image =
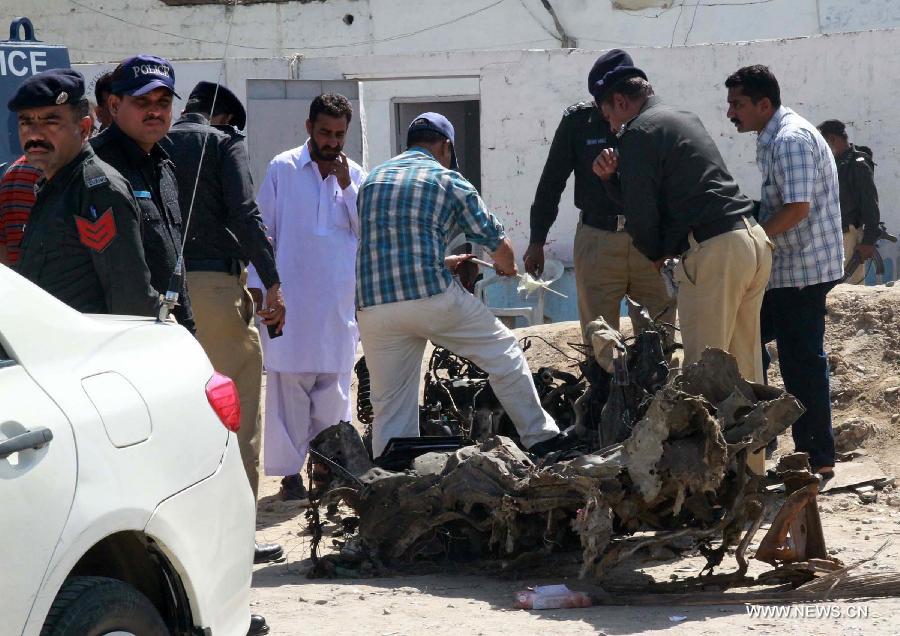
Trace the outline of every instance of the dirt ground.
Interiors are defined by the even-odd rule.
[[[897,634],[900,630],[900,598],[835,602],[776,608],[790,614],[752,615],[760,606],[731,605],[601,606],[583,609],[528,611],[511,609],[514,592],[539,584],[568,583],[574,590],[587,583],[558,574],[572,568],[548,571],[541,577],[511,578],[496,574],[472,575],[453,565],[427,574],[365,579],[308,580],[310,538],[302,507],[278,499],[278,478],[265,477],[261,483],[257,540],[280,542],[286,550],[285,562],[255,566],[251,611],[266,616],[274,635],[317,634],[417,635],[430,631],[453,634],[633,634],[637,633],[714,634],[748,631],[763,634]],[[886,476],[900,475],[900,341],[900,288],[840,286],[830,294],[826,345],[832,369],[832,396],[835,424],[863,417],[875,425],[876,434],[861,446]],[[855,493],[823,494],[818,498],[828,550],[848,565],[869,557],[883,544],[890,543],[876,559],[860,566],[866,572],[900,570],[900,543],[891,543],[900,533],[900,492],[889,487],[879,493],[876,503],[863,504]],[[565,343],[579,341],[577,323],[558,323],[520,330],[521,335],[540,335],[553,347],[535,337],[527,354],[532,369],[546,365],[564,368],[578,353]],[[698,574],[705,560],[697,556],[654,560],[640,554],[611,573],[614,581],[639,581],[648,575],[659,581],[681,579]],[[778,453],[790,451],[792,446],[789,433],[781,438]],[[769,566],[752,560],[750,575],[765,571]],[[733,571],[735,561],[726,557],[722,571]],[[776,363],[769,380],[780,385]]]

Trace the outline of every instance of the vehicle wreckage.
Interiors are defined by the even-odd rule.
[[[573,425],[583,443],[580,452],[556,453],[537,462],[515,444],[514,430],[493,396],[484,373],[469,362],[437,348],[428,367],[421,423],[426,448],[405,449],[404,464],[373,463],[362,439],[348,422],[322,432],[311,444],[313,457],[328,467],[329,481],[315,490],[313,505],[313,576],[365,575],[435,560],[527,560],[529,556],[581,550],[581,577],[599,577],[637,551],[688,542],[706,558],[705,574],[711,575],[733,548],[738,570],[724,576],[733,584],[747,580],[747,548],[769,512],[761,478],[747,470],[747,454],[761,451],[804,412],[797,399],[777,388],[750,383],[740,376],[735,359],[723,350],[707,349],[699,361],[671,374],[666,363],[674,348],[673,332],[633,306],[634,338],[627,339],[600,320],[588,326],[580,375],[540,368],[534,378],[543,402],[560,421]],[[841,565],[827,554],[815,501],[818,484],[803,453],[784,456],[777,467],[788,496],[754,556],[773,565],[791,564],[786,577],[802,581]],[[336,553],[319,556],[319,506],[329,505],[333,514],[340,502],[351,511],[340,518]],[[358,365],[361,421],[370,418],[363,366]],[[429,440],[454,440],[450,449],[426,452]]]

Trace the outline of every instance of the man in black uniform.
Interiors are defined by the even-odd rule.
[[[718,347],[735,355],[741,374],[750,381],[762,382],[760,311],[772,264],[771,242],[752,216],[753,202],[741,193],[710,136],[696,115],[667,106],[654,93],[645,73],[617,50],[604,56],[604,72],[594,88],[602,112],[619,136],[618,158],[613,151],[603,150],[594,170],[623,202],[629,232],[636,247],[659,268],[668,256],[682,259],[674,272],[678,285],[679,314],[685,365],[696,362],[706,347]]]
[[[663,280],[650,261],[635,248],[630,236],[625,232],[623,211],[620,205],[610,199],[603,186],[592,170],[592,163],[604,148],[614,148],[617,140],[594,102],[580,102],[567,108],[557,129],[538,185],[530,215],[531,239],[523,258],[526,270],[535,276],[541,273],[544,263],[544,248],[549,230],[557,217],[560,199],[570,175],[574,172],[574,199],[581,216],[574,239],[574,262],[579,314],[582,329],[600,315],[614,328],[618,328],[621,302],[626,294],[646,307],[654,318],[663,311],[662,320],[675,322],[675,300],[668,297]],[[601,70],[599,59],[588,75],[588,90],[593,94]]]
[[[245,137],[238,129],[246,125],[246,112],[237,97],[225,87],[201,81],[190,94],[182,117],[174,124],[161,145],[174,158],[181,210],[188,220],[185,262],[199,340],[215,368],[234,380],[238,388],[241,405],[241,425],[237,435],[244,464],[254,495],[258,495],[260,440],[259,413],[262,370],[262,355],[258,333],[253,321],[254,304],[246,287],[246,264],[252,262],[267,289],[266,307],[260,311],[266,322],[280,329],[284,320],[284,304],[273,249],[255,201]],[[281,558],[283,551],[278,544],[256,544],[256,563]]]
[[[150,285],[150,275],[144,260],[137,206],[126,180],[107,164],[97,158],[87,142],[91,129],[88,100],[84,98],[84,79],[79,72],[68,69],[53,69],[34,75],[23,82],[8,104],[9,111],[17,112],[20,142],[30,163],[44,172],[37,185],[37,196],[27,224],[17,269],[24,276],[75,309],[87,313],[104,313],[153,316],[156,312],[158,297]]]
[[[182,243],[182,221],[173,164],[158,143],[168,132],[172,117],[172,97],[174,93],[174,70],[168,60],[142,54],[125,60],[114,69],[108,105],[114,121],[105,131],[90,140],[97,155],[116,169],[129,181],[141,212],[143,245],[153,287],[164,295],[174,283],[180,301],[173,313],[179,323],[193,333],[195,329],[190,302],[184,278],[173,278]]]
[[[849,143],[845,124],[838,120],[828,120],[817,126],[831,149],[836,161],[839,181],[841,217],[843,234],[845,259],[844,266],[848,265],[854,254],[858,252],[860,264],[845,282],[852,284],[863,283],[865,275],[865,262],[873,256],[879,233],[880,212],[877,191],[874,181],[874,163],[870,149]]]

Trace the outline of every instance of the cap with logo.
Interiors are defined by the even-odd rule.
[[[144,54],[124,59],[115,69],[112,76],[111,90],[114,95],[127,95],[135,97],[144,95],[158,88],[166,88],[177,97],[181,98],[175,91],[175,73],[172,64],[164,58]]]
[[[246,110],[236,95],[223,85],[201,80],[193,89],[188,98],[188,105],[195,104],[202,110],[210,114],[225,113],[233,116],[231,124],[240,130],[244,129],[246,125]],[[215,110],[213,103],[215,98]]]
[[[29,77],[20,84],[16,92],[7,104],[9,110],[15,112],[30,108],[69,104],[75,104],[83,99],[85,87],[84,77],[78,72],[73,69],[48,69],[47,70]]]
[[[422,130],[429,130],[442,135],[448,139],[451,143],[451,168],[458,171],[459,170],[455,148],[455,133],[454,128],[450,121],[444,116],[438,113],[431,112],[427,112],[420,115],[413,120],[409,127],[407,135],[407,141],[411,133]]]
[[[634,65],[632,58],[628,53],[619,49],[613,49],[598,58],[589,74],[589,90],[597,103],[601,102],[605,93],[617,82],[625,78],[637,76],[648,79],[646,73]]]

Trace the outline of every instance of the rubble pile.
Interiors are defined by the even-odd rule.
[[[319,503],[344,502],[353,512],[338,553],[325,558],[324,574],[337,567],[364,570],[379,566],[396,567],[424,560],[510,557],[573,548],[582,551],[582,575],[599,575],[641,547],[653,548],[689,536],[706,555],[710,569],[719,565],[728,547],[737,545],[746,525],[762,517],[757,481],[745,468],[748,453],[761,449],[794,422],[803,410],[796,400],[779,389],[751,384],[740,378],[734,358],[721,350],[708,349],[699,361],[671,379],[642,405],[640,418],[629,428],[625,440],[580,456],[538,465],[510,439],[496,434],[454,451],[417,456],[410,469],[400,472],[373,467],[355,430],[349,424],[327,430],[311,444],[316,454],[334,465],[329,491]]]

